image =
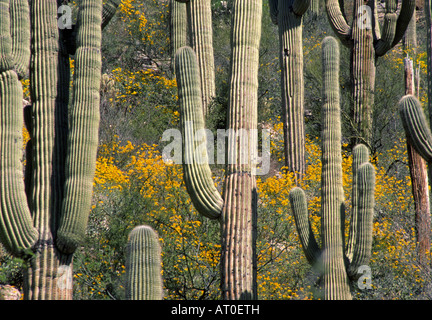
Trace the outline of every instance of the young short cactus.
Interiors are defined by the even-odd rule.
[[[301,188],[297,187],[290,191],[289,196],[300,240],[307,259],[313,265],[323,274],[324,292],[324,299],[351,299],[349,278],[355,276],[359,266],[367,264],[370,258],[372,242],[372,226],[374,195],[375,173],[373,166],[369,162],[368,149],[363,145],[357,145],[353,150],[353,176],[352,213],[349,238],[345,252],[344,230],[345,208],[342,175],[341,132],[339,95],[339,48],[335,38],[327,37],[322,41],[323,51],[323,113],[321,203],[322,247],[318,245],[309,222],[305,192]]]
[[[89,211],[98,140],[99,104],[99,91],[101,67],[101,55],[102,1],[83,0],[80,5],[77,25],[75,67],[72,107],[68,110],[70,87],[69,53],[64,30],[60,30],[57,18],[59,2],[37,0],[29,2],[25,0],[0,1],[1,12],[0,27],[2,35],[0,39],[0,152],[1,156],[0,167],[1,174],[0,193],[1,200],[0,215],[0,239],[10,253],[29,258],[29,267],[25,271],[24,299],[72,299],[72,255],[84,235]],[[31,105],[27,106],[23,117],[22,90],[18,77],[24,77],[31,61],[30,79]],[[25,180],[21,169],[23,119],[31,136],[27,148]],[[114,9],[104,15],[105,24],[112,17]],[[106,3],[112,9],[116,6],[117,0],[111,0]]]
[[[232,4],[232,38],[230,92],[227,129],[235,133],[242,129],[247,133],[241,136],[247,141],[240,141],[240,136],[235,134],[229,135],[228,140],[226,173],[223,199],[214,186],[205,153],[201,158],[192,156],[197,144],[206,146],[205,136],[199,141],[194,142],[193,138],[204,125],[202,105],[199,100],[201,85],[197,69],[199,65],[190,48],[181,48],[176,54],[176,71],[181,111],[184,147],[183,159],[185,182],[194,204],[203,215],[220,220],[222,237],[221,269],[222,295],[224,299],[249,299],[257,297],[256,274],[256,254],[255,249],[257,202],[254,164],[251,158],[242,158],[245,154],[250,155],[257,147],[252,131],[257,128],[257,102],[259,47],[261,32],[261,24],[255,21],[261,21],[262,11],[262,0],[235,0]],[[241,146],[249,146],[249,150],[244,153]]]
[[[300,180],[305,172],[305,146],[304,113],[304,88],[303,65],[303,52],[302,25],[303,15],[307,10],[311,0],[291,0],[287,1],[275,0],[269,0],[270,14],[273,21],[278,25],[279,33],[279,57],[281,69],[281,84],[284,136],[285,165],[289,171],[294,173],[296,177]]]
[[[150,226],[137,226],[130,232],[126,250],[126,298],[129,300],[161,300],[163,297],[163,284],[161,272],[161,250],[157,233]]]

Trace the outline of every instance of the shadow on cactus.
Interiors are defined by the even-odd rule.
[[[350,280],[358,277],[359,268],[368,264],[371,255],[372,239],[372,224],[374,203],[375,169],[369,161],[369,151],[364,145],[360,144],[353,149],[353,165],[352,214],[348,241],[345,242],[344,230],[345,212],[344,195],[342,179],[341,127],[339,97],[339,45],[333,37],[326,37],[322,43],[323,79],[323,109],[321,193],[321,249],[316,240],[309,222],[306,195],[302,188],[297,187],[291,190],[289,196],[301,244],[307,259],[322,276],[322,281],[324,292],[323,298],[328,300],[345,299],[351,299],[350,286]]]

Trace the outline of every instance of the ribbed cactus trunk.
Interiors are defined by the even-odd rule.
[[[351,76],[351,85],[353,105],[352,110],[352,117],[354,126],[352,130],[352,145],[360,142],[370,146],[373,142],[373,121],[372,117],[374,100],[376,66],[375,62],[378,57],[385,54],[401,40],[409,24],[415,8],[415,0],[403,0],[399,16],[396,14],[397,0],[386,0],[386,11],[382,28],[378,18],[376,1],[366,2],[354,0],[352,25],[348,24],[339,0],[326,0],[326,8],[330,23],[337,36],[340,38],[341,42],[350,48],[351,56],[350,70]]]
[[[186,4],[175,0],[169,0],[170,22],[170,38],[171,42],[172,64],[172,69],[175,68],[174,64],[175,54],[178,49],[182,47],[187,45],[187,36],[188,28],[187,15]]]
[[[70,79],[68,44],[58,24],[58,4],[56,0],[42,1],[32,1],[29,8],[27,0],[2,1],[0,27],[6,41],[0,40],[0,52],[8,52],[11,48],[23,52],[31,50],[25,59],[19,54],[9,56],[1,54],[8,60],[8,66],[1,65],[1,102],[0,107],[1,113],[0,150],[2,155],[0,192],[1,198],[0,233],[1,240],[9,252],[29,259],[29,267],[25,272],[24,298],[43,300],[72,299],[72,254],[83,238],[90,209],[91,194],[98,141],[99,103],[99,93],[101,66],[101,51],[102,1],[82,0],[78,17],[76,63],[73,92],[72,109],[68,111]],[[19,160],[22,155],[22,139],[23,119],[22,90],[16,72],[22,77],[27,70],[30,61],[30,79],[31,105],[25,108],[25,123],[30,134],[30,140],[27,146],[25,181]],[[106,5],[112,10],[114,1],[109,1]],[[106,22],[113,14],[104,15]],[[20,14],[15,13],[19,8]]]
[[[347,274],[345,269],[344,254],[344,241],[343,222],[345,219],[344,196],[342,181],[342,161],[341,138],[340,108],[339,95],[339,47],[333,43],[334,39],[328,38],[323,41],[323,104],[322,141],[322,177],[321,192],[322,234],[324,281],[325,295],[326,299],[345,299],[350,298],[350,294]]]
[[[161,271],[161,250],[157,233],[151,227],[145,226],[137,226],[130,232],[126,250],[126,298],[129,300],[161,300],[163,297],[163,287]]]
[[[257,151],[257,123],[259,48],[261,33],[262,0],[235,0],[232,7],[231,62],[231,71],[229,101],[229,107],[227,111],[226,172],[223,199],[214,185],[206,151],[202,151],[202,146],[206,146],[206,137],[203,133],[204,125],[204,115],[199,72],[200,67],[194,51],[188,47],[178,49],[176,56],[176,72],[179,94],[183,142],[183,160],[184,180],[194,206],[203,215],[212,219],[219,219],[221,224],[222,247],[221,258],[221,278],[222,298],[227,299],[253,299],[257,298],[256,273],[256,234],[257,202],[254,157]]]
[[[342,172],[341,131],[339,93],[339,48],[335,39],[327,36],[322,43],[323,80],[322,163],[321,186],[321,249],[314,237],[308,217],[306,198],[305,193],[301,188],[297,187],[290,191],[289,196],[300,240],[307,259],[322,274],[323,280],[324,298],[328,300],[342,300],[351,299],[350,286],[350,280],[356,276],[359,266],[367,264],[370,258],[372,243],[372,226],[374,195],[375,175],[373,166],[369,162],[369,156],[367,148],[361,144],[357,145],[353,150],[353,173],[352,210],[349,239],[345,240],[345,209]]]
[[[303,49],[302,28],[303,15],[309,7],[309,1],[305,0],[293,0],[287,1],[275,0],[271,0],[270,6],[272,19],[278,24],[279,34],[279,57],[281,69],[281,80],[282,108],[283,112],[282,116],[284,132],[284,145],[285,165],[289,171],[294,173],[296,178],[300,181],[304,174],[306,166],[305,161],[305,140],[304,117],[304,88],[303,65]]]
[[[365,7],[364,1],[358,0],[354,0],[354,16],[352,26],[352,34],[351,67],[351,86],[353,102],[353,119],[357,132],[354,133],[356,143],[371,143],[373,123],[372,116],[372,110],[374,102],[375,76],[376,71],[375,60],[375,53],[373,33],[371,28],[365,24],[370,21],[371,17],[367,18],[367,14],[361,6]],[[374,7],[369,5],[368,7],[373,13]]]
[[[257,269],[256,252],[256,235],[257,201],[255,171],[252,157],[257,147],[256,133],[257,125],[257,120],[259,49],[261,34],[262,0],[233,0],[232,27],[231,37],[232,41],[231,62],[230,96],[227,120],[227,129],[236,133],[245,132],[244,134],[229,136],[228,146],[232,148],[229,152],[224,191],[224,205],[221,218],[222,226],[222,256],[221,260],[222,274],[222,287],[223,297],[227,299],[257,299],[256,276]],[[245,147],[247,158],[243,158]]]

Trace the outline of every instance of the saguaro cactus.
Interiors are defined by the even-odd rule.
[[[321,202],[322,245],[321,249],[315,238],[309,220],[305,192],[299,187],[292,189],[289,196],[302,247],[309,262],[322,272],[323,278],[325,299],[350,299],[349,278],[355,276],[359,266],[367,264],[370,258],[372,242],[372,226],[374,195],[375,173],[373,166],[369,162],[368,149],[362,144],[357,145],[353,150],[353,170],[352,213],[349,237],[345,252],[344,229],[345,210],[342,177],[341,132],[338,77],[339,79],[339,48],[335,39],[327,36],[323,41],[323,103],[322,159]]]
[[[384,16],[384,23],[381,30],[377,12],[376,1],[365,2],[360,0],[354,0],[352,25],[348,25],[343,10],[343,1],[335,0],[326,0],[326,7],[331,26],[342,42],[350,48],[351,56],[351,89],[353,102],[354,142],[363,142],[370,145],[372,137],[372,115],[374,100],[375,79],[376,67],[375,63],[377,58],[385,54],[401,40],[410,21],[415,8],[415,0],[404,0],[398,17],[396,13],[397,1],[393,0],[386,0],[386,12]]]
[[[262,8],[262,0],[234,0],[232,8],[232,38],[230,91],[227,130],[234,134],[228,135],[227,162],[223,199],[215,187],[204,151],[200,157],[197,151],[199,145],[206,145],[205,135],[199,135],[203,140],[196,139],[198,131],[204,127],[203,107],[199,100],[201,88],[196,57],[191,48],[180,48],[176,55],[176,72],[181,110],[183,142],[183,157],[184,179],[194,205],[201,214],[220,221],[222,240],[221,267],[222,294],[224,299],[245,299],[256,298],[256,254],[255,250],[257,201],[254,163],[250,156],[256,149],[256,139],[253,134],[257,127],[257,102],[259,47],[261,32],[261,26]]]
[[[126,274],[127,278],[126,287],[126,298],[129,300],[161,300],[163,297],[163,286],[161,272],[161,252],[158,235],[150,226],[137,226],[130,232],[126,250]]]
[[[57,1],[32,1],[29,6],[26,0],[0,1],[1,10],[0,28],[2,32],[0,39],[1,60],[0,65],[0,169],[1,173],[0,194],[1,200],[0,223],[0,237],[7,250],[13,254],[29,258],[29,267],[25,273],[24,298],[29,299],[72,299],[71,270],[72,255],[84,234],[90,209],[91,193],[98,141],[99,101],[99,91],[101,67],[101,51],[102,1],[83,0],[79,8],[77,28],[74,85],[72,96],[72,109],[68,111],[70,81],[69,56],[63,30],[59,30],[57,18],[58,6]],[[25,182],[20,161],[22,153],[22,132],[23,126],[22,89],[17,76],[25,76],[31,60],[30,81],[31,105],[26,107],[25,122],[30,134],[30,141],[27,149]],[[112,9],[116,6],[116,1],[108,1],[106,9]],[[108,21],[112,14],[104,14],[104,22]]]
[[[281,69],[281,83],[284,136],[285,165],[291,173],[293,171],[299,180],[305,172],[305,147],[304,112],[304,88],[303,65],[303,52],[302,25],[303,15],[307,10],[310,4],[310,0],[293,0],[287,1],[269,0],[270,14],[274,23],[278,24],[279,34],[279,57]]]
[[[206,115],[208,110],[209,104],[216,95],[215,80],[214,53],[213,50],[213,30],[212,23],[211,0],[176,0],[177,2],[186,3],[187,20],[188,26],[189,44],[195,51],[198,61],[202,90],[202,100],[204,115]]]

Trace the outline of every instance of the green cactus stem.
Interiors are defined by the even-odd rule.
[[[310,0],[293,0],[287,1],[271,0],[269,1],[271,19],[278,25],[279,35],[279,56],[281,71],[282,108],[283,112],[282,116],[284,128],[284,141],[285,165],[289,171],[295,173],[296,178],[300,181],[304,174],[306,166],[305,161],[304,100],[303,57],[302,23],[303,15],[307,10],[310,4]]]
[[[184,180],[191,199],[195,207],[202,215],[212,219],[219,218],[222,211],[223,200],[215,186],[212,177],[212,173],[209,166],[206,152],[197,153],[199,146],[207,146],[207,142],[206,135],[202,135],[200,140],[195,139],[197,133],[205,129],[203,110],[201,96],[201,90],[198,65],[195,53],[190,47],[181,47],[176,54],[176,69],[178,92],[181,110],[181,124],[183,140],[183,160]]]
[[[386,11],[382,28],[379,21],[375,2],[354,1],[352,25],[347,24],[340,1],[336,0],[326,0],[326,8],[331,26],[343,44],[350,48],[351,56],[351,92],[353,100],[352,116],[354,123],[352,144],[360,142],[370,145],[372,137],[372,116],[374,99],[376,64],[376,59],[385,54],[401,40],[412,16],[415,8],[415,0],[403,0],[399,15],[396,14],[397,0],[386,0]]]
[[[315,239],[308,217],[306,198],[304,191],[299,186],[290,191],[289,197],[302,247],[309,262],[321,272],[323,277],[324,298],[328,300],[345,299],[351,299],[349,279],[356,276],[359,266],[367,264],[370,258],[372,242],[372,223],[374,199],[375,171],[372,165],[368,162],[369,158],[368,149],[363,145],[357,145],[353,151],[353,196],[353,209],[351,218],[350,233],[346,252],[344,234],[345,206],[342,177],[341,129],[339,95],[339,48],[335,38],[327,37],[322,41],[323,59],[323,114],[322,151],[321,204],[321,249]]]
[[[215,192],[206,156],[195,157],[191,154],[196,148],[191,142],[191,136],[204,127],[203,108],[199,102],[200,92],[200,80],[196,69],[199,65],[193,57],[192,50],[188,48],[180,48],[176,55],[176,74],[178,83],[184,141],[188,141],[184,147],[183,159],[189,159],[193,165],[185,168],[185,181],[192,199],[198,211],[207,216],[220,219],[222,241],[221,264],[221,276],[222,298],[227,299],[253,299],[257,297],[256,273],[256,229],[257,201],[255,175],[255,165],[250,155],[255,153],[257,147],[253,132],[257,127],[257,100],[259,56],[259,47],[261,32],[261,25],[255,21],[261,21],[262,13],[262,0],[249,0],[245,1],[235,0],[232,6],[231,67],[230,90],[227,130],[236,133],[242,130],[247,133],[243,135],[228,134],[226,161],[227,160],[223,199]],[[216,210],[209,215],[202,208],[208,195],[209,202]],[[200,145],[205,144],[205,139],[198,141]],[[243,147],[247,145],[249,149],[244,152]],[[199,196],[202,201],[196,201]]]
[[[150,226],[137,226],[130,232],[126,250],[126,298],[129,300],[163,300],[163,283],[161,273],[161,250],[157,233]]]
[[[212,22],[211,1],[193,0],[175,0],[181,3],[186,3],[188,30],[190,46],[192,47],[196,54],[198,62],[201,85],[203,112],[205,116],[208,111],[209,105],[216,94],[215,81],[214,50],[213,52],[213,31]]]
[[[187,45],[187,35],[188,29],[186,4],[175,0],[170,0],[169,4],[170,18],[170,37],[171,41],[172,63],[172,69],[176,68],[175,67],[175,54],[179,48]]]

